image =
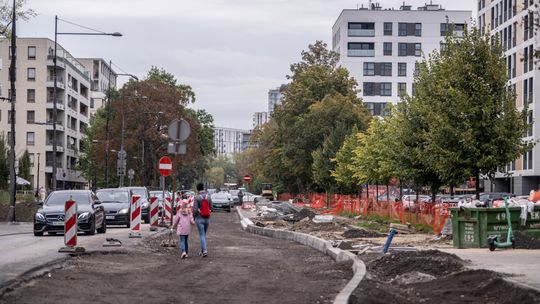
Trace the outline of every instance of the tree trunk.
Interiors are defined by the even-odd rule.
[[[400,195],[399,199],[401,202],[403,195],[403,186],[400,180]]]
[[[450,196],[453,197],[454,197],[454,185],[450,185]]]
[[[389,194],[390,196],[389,189],[389,183],[386,184],[387,189],[386,193],[387,191],[387,201],[390,201],[390,197]]]
[[[432,184],[431,188],[432,194],[432,203],[435,203],[436,197],[436,193],[437,189],[434,184],[433,186]]]
[[[480,176],[478,169],[475,173],[476,182],[475,183],[475,189],[476,199],[479,200],[480,198],[480,185],[479,174]]]
[[[378,181],[376,184],[376,193],[375,194],[376,202],[378,205],[379,200],[378,202]]]

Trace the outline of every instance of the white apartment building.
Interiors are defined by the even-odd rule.
[[[370,8],[350,9],[343,10],[334,25],[332,31],[333,48],[340,56],[339,65],[348,69],[351,76],[357,80],[360,91],[359,95],[373,115],[383,115],[385,104],[390,103],[395,104],[400,101],[400,96],[406,93],[413,94],[413,81],[417,63],[434,51],[444,47],[444,38],[449,31],[459,36],[470,21],[472,16],[472,11],[449,11],[442,9],[440,5],[428,4],[415,10],[410,6],[404,4],[399,10],[385,9],[374,3]]]
[[[16,108],[15,118],[16,124],[16,145],[15,150],[17,159],[28,149],[32,165],[32,182],[34,187],[41,186],[51,189],[53,157],[53,68],[54,42],[46,38],[17,38],[17,49]],[[57,188],[82,188],[87,183],[76,168],[79,157],[80,143],[89,124],[90,116],[89,104],[90,100],[90,79],[89,74],[81,63],[76,60],[71,54],[58,45],[57,58],[57,120],[56,124],[57,134]],[[9,79],[10,45],[8,39],[1,39],[0,44],[0,58],[4,64],[0,71],[0,82],[4,88],[0,95],[5,97],[9,96],[8,89],[10,85]],[[7,139],[10,128],[9,119],[10,104],[3,101],[0,105],[0,131]]]
[[[109,64],[103,58],[78,58],[77,60],[88,70],[91,76],[91,84],[90,107],[90,117],[93,118],[98,109],[101,108],[106,98],[106,93],[109,87],[116,88],[117,77],[114,71]]]
[[[270,89],[268,93],[268,115],[269,117],[274,110],[276,106],[277,105],[281,104],[281,99],[283,95],[283,93],[287,86],[286,84],[282,84],[281,86],[274,89]]]
[[[268,112],[255,112],[253,116],[253,127],[256,128],[267,123],[268,121]]]
[[[478,18],[477,23],[480,30],[489,32],[494,40],[497,34],[505,51],[509,79],[509,85],[516,94],[516,107],[521,110],[528,105],[528,121],[531,126],[523,139],[537,141],[540,137],[540,124],[532,122],[539,120],[540,106],[539,85],[539,71],[534,55],[535,50],[539,50],[540,45],[538,32],[534,25],[534,20],[538,13],[539,0],[477,0],[478,6]],[[540,146],[536,145],[534,149],[508,165],[506,171],[512,176],[507,176],[498,173],[493,184],[486,180],[484,186],[485,191],[501,191],[514,193],[518,195],[524,195],[529,194],[530,190],[540,189]]]
[[[214,146],[216,150],[217,155],[222,155],[231,156],[236,153],[239,153],[245,150],[249,145],[251,131],[239,129],[226,128],[218,127],[214,127]]]

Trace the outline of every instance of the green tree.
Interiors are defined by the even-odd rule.
[[[28,181],[32,182],[31,177],[31,163],[30,156],[27,149],[21,156],[19,159],[18,164],[18,171],[17,176],[22,178]]]
[[[0,35],[10,38],[11,36],[11,26],[13,14],[13,7],[3,3],[0,6]],[[28,0],[17,0],[15,4],[16,9],[16,13],[17,19],[27,21],[32,18],[38,15],[34,10],[30,9],[23,10],[23,8]]]
[[[221,167],[211,167],[206,174],[207,176],[207,181],[210,186],[214,188],[222,188],[225,180],[225,172],[223,168]]]
[[[359,133],[357,128],[354,128],[351,132],[345,139],[340,149],[336,152],[336,156],[330,160],[335,163],[335,168],[331,172],[332,177],[334,177],[339,187],[343,189],[343,193],[352,193],[356,191],[361,182],[359,179],[354,176],[355,168],[354,160],[355,156],[355,150],[360,147],[361,142],[360,139],[362,135]]]

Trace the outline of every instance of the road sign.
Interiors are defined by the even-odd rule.
[[[129,179],[133,179],[135,174],[135,171],[133,169],[129,169],[128,172],[128,177]]]
[[[172,154],[177,155],[175,154],[181,155],[185,155],[187,150],[186,148],[186,144],[184,143],[180,143],[170,142],[168,143],[168,147],[167,149],[169,154]]]
[[[169,176],[172,171],[172,163],[171,159],[167,156],[164,156],[160,158],[159,163],[159,168],[158,166],[161,175],[164,176]]]
[[[185,120],[182,119],[178,120],[174,120],[168,127],[168,135],[171,140],[176,141],[184,141],[189,137],[191,129],[190,128],[190,124]]]
[[[244,181],[246,182],[250,182],[251,178],[251,176],[249,175],[245,175],[243,178]]]

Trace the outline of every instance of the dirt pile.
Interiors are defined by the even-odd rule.
[[[540,249],[540,240],[534,238],[522,232],[517,232],[515,233],[514,234],[514,239],[516,247],[516,249]]]
[[[350,298],[350,303],[432,303],[436,304],[449,303],[536,303],[540,293],[536,291],[521,288],[504,280],[503,275],[487,270],[464,270],[464,261],[454,255],[432,250],[431,251],[409,252],[399,252],[389,256],[384,256],[367,262],[368,275],[361,283]]]
[[[294,214],[293,219],[293,220],[298,221],[303,219],[307,217],[311,220],[312,219],[315,217],[316,213],[309,209],[305,208],[303,208],[298,212]]]
[[[35,213],[39,208],[40,206],[33,202],[21,202],[16,204],[15,209],[16,217],[17,221],[22,222],[33,222]],[[0,204],[0,221],[8,221],[9,211],[9,204]]]
[[[348,229],[343,233],[343,237],[348,238],[370,238],[385,237],[388,235],[381,233],[365,229]]]

